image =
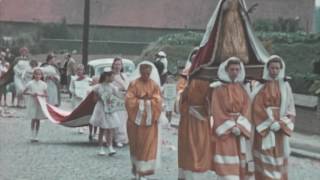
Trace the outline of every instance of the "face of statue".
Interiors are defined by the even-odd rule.
[[[239,64],[230,64],[227,69],[227,73],[228,73],[230,79],[233,81],[237,78],[240,73],[241,68]]]

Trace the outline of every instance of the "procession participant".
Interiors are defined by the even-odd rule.
[[[164,51],[160,51],[156,54],[156,58],[155,63],[154,63],[158,71],[160,78],[161,86],[166,82],[168,71],[168,62],[166,53]]]
[[[29,96],[27,103],[27,117],[31,118],[32,119],[31,124],[31,131],[32,133],[31,138],[31,142],[37,142],[38,140],[38,134],[40,127],[40,121],[41,119],[45,119],[45,116],[43,112],[37,99],[38,97],[42,98],[46,98],[47,96],[47,86],[45,82],[43,80],[43,73],[40,68],[35,68],[33,72],[33,76],[31,81],[28,82],[25,89],[23,93],[24,94]]]
[[[166,114],[167,120],[168,118],[168,124],[170,128],[171,126],[172,112],[174,109],[174,105],[177,94],[176,93],[176,86],[175,81],[173,76],[169,76],[167,79],[166,83],[163,86],[163,92],[164,106]]]
[[[8,90],[7,88],[8,84],[7,86],[1,86],[0,89],[0,107],[2,104],[1,105],[2,100],[2,96],[4,101],[4,106],[7,106],[7,97],[6,99]],[[0,65],[1,66],[0,69],[0,79],[1,77],[1,76],[5,74],[9,69],[10,64],[7,62],[3,60]]]
[[[192,62],[194,59],[199,49],[200,48],[196,47],[194,48],[193,48],[189,56],[184,68],[180,74],[176,87],[177,96],[175,102],[174,112],[177,113],[179,113],[179,103],[181,95],[181,94],[187,85],[188,80],[189,72]]]
[[[219,66],[218,73],[218,79],[220,80],[209,85],[213,88],[212,95],[212,99],[211,108],[214,121],[213,128],[213,135],[215,139],[215,144],[213,148],[213,166],[216,173],[220,179],[234,179],[243,180],[249,178],[253,173],[253,161],[251,157],[250,145],[249,141],[253,137],[251,121],[250,122],[251,105],[249,96],[243,85],[245,74],[245,70],[242,62],[236,57],[231,57]]]
[[[7,85],[6,86],[5,94],[7,93],[11,93],[11,106],[14,106],[14,103],[16,95],[15,85],[14,82],[12,82]],[[5,65],[6,69],[8,69],[9,71],[10,66],[9,62],[6,62]]]
[[[180,97],[179,104],[180,120],[179,124],[178,137],[178,156],[179,178],[180,180],[191,179],[197,179],[197,175],[198,176],[212,169],[212,164],[211,160],[212,154],[211,132],[210,123],[209,96],[211,91],[209,86],[209,82],[203,80],[195,79],[188,82],[188,78],[189,72],[188,73],[189,66],[187,66],[184,71],[185,77],[185,84],[183,88],[178,92]],[[190,58],[195,58],[196,51],[190,54]]]
[[[87,95],[90,88],[91,80],[91,79],[84,74],[84,67],[82,64],[78,64],[76,68],[76,74],[72,80],[71,79],[69,90],[72,95],[72,104],[73,108],[77,107],[80,103]]]
[[[60,94],[59,87],[60,75],[58,70],[55,65],[55,57],[52,53],[47,56],[46,63],[42,65],[42,69],[44,74],[45,82],[47,83],[48,89],[48,103],[55,106],[59,106],[60,104]]]
[[[24,82],[28,82],[31,81],[33,76],[33,72],[34,68],[38,67],[38,62],[35,60],[30,60],[29,65],[30,65],[26,70],[23,76],[23,79],[26,81]]]
[[[116,87],[112,84],[113,80],[113,74],[111,68],[105,68],[103,73],[101,74],[98,85],[94,87],[93,92],[94,90],[97,100],[98,100],[95,106],[90,122],[94,126],[99,127],[99,144],[100,150],[98,155],[104,155],[106,154],[103,147],[103,137],[105,137],[109,152],[109,156],[113,156],[116,152],[113,148],[113,143],[114,130],[119,127],[119,119],[116,113],[115,104],[113,96],[118,96],[119,98],[123,97],[118,91]]]
[[[91,79],[87,77],[84,73],[84,67],[82,64],[78,64],[76,68],[76,74],[72,79],[70,85],[69,90],[72,95],[71,103],[74,109],[75,108],[81,103],[81,102],[88,94],[90,89]],[[78,130],[79,133],[83,133],[84,131],[82,127],[79,127]],[[92,136],[91,138],[89,134],[89,140],[92,140]]]
[[[128,132],[130,153],[132,165],[132,172],[136,177],[136,179],[145,179],[145,176],[154,174],[159,161],[159,148],[160,146],[159,141],[160,135],[158,127],[161,110],[162,102],[160,88],[160,79],[156,69],[152,63],[143,60],[138,66],[132,77],[134,79],[130,84],[126,96],[125,103],[128,114],[128,119],[127,126]]]
[[[294,120],[296,115],[292,91],[288,82],[284,79],[285,73],[285,65],[281,57],[273,55],[265,65],[263,76],[264,81],[257,89],[258,92],[254,99],[252,109],[253,107],[253,119],[256,129],[254,139],[254,149],[253,153],[255,161],[255,177],[260,180],[279,179],[284,180],[288,179],[288,159],[290,154],[289,139],[293,131],[294,125]]]
[[[65,56],[65,60],[66,60],[64,64],[64,69],[66,73],[67,88],[68,86],[69,88],[71,81],[71,77],[75,75],[76,73],[76,62],[72,57],[70,53],[67,53]],[[71,93],[70,96],[71,98]]]
[[[22,47],[19,51],[20,52],[20,56],[15,59],[15,64],[13,68],[14,72],[14,83],[16,92],[17,100],[17,107],[21,108],[24,107],[25,107],[24,102],[23,92],[27,83],[24,79],[23,77],[26,70],[30,68],[29,61],[30,60],[28,56],[29,52],[29,51],[26,47]]]
[[[128,144],[127,125],[127,120],[128,116],[127,112],[125,108],[125,103],[123,98],[119,99],[118,97],[116,100],[116,106],[117,110],[116,112],[118,116],[120,121],[120,125],[115,131],[115,138],[114,140],[117,147],[123,147],[124,144]],[[123,71],[123,65],[122,58],[118,57],[115,57],[113,61],[112,66],[112,70],[114,75],[114,79],[113,83],[118,89],[120,91],[124,93],[128,90],[129,80],[127,76]]]
[[[92,125],[90,121],[89,122],[89,141],[93,141],[93,140],[96,135],[97,130],[98,128],[96,126]],[[99,82],[100,76],[96,76],[98,75],[94,76],[93,75],[90,85],[90,90],[91,92],[94,88],[95,90],[95,87],[99,85]]]

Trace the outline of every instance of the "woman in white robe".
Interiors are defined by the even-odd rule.
[[[118,97],[117,106],[118,110],[116,112],[119,118],[120,122],[120,126],[116,129],[115,134],[115,142],[117,147],[123,147],[124,144],[128,144],[128,142],[127,127],[126,127],[128,115],[124,105],[124,99],[119,99]],[[113,84],[117,87],[120,92],[126,92],[128,88],[129,82],[129,80],[125,73],[123,73],[123,66],[122,59],[118,57],[116,57],[113,62],[112,66],[112,70],[114,75],[114,79]]]

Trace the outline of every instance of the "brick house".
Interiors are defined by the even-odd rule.
[[[90,38],[106,41],[121,42],[118,47],[125,49],[129,46],[123,46],[124,42],[130,42],[130,47],[137,48],[134,53],[140,53],[142,48],[159,37],[163,35],[192,30],[193,31],[204,31],[205,27],[215,8],[218,0],[159,0],[155,1],[145,0],[132,0],[128,1],[120,0],[90,0],[91,21]],[[35,32],[42,27],[38,25],[48,23],[59,23],[64,19],[68,25],[73,39],[81,39],[83,18],[84,0],[0,0],[0,36],[14,36],[20,33]],[[279,17],[290,18],[300,17],[300,25],[306,32],[312,32],[314,28],[314,18],[315,0],[274,0],[246,0],[249,7],[255,3],[259,4],[251,16],[252,20],[263,19],[278,19]],[[80,50],[81,42],[70,42],[74,49]],[[51,48],[62,47],[64,44],[58,44]],[[111,46],[107,45],[100,48],[101,50]],[[56,44],[56,42],[47,44]],[[113,43],[111,47],[115,47]]]
[[[132,27],[149,28],[172,29],[196,29],[203,30],[216,5],[219,0],[160,0],[156,1],[144,0],[132,0],[128,1],[110,0],[91,0],[91,24],[95,25],[117,27]],[[38,22],[58,22],[65,18],[68,24],[80,24],[84,21],[82,20],[83,4],[83,0],[30,0],[26,1],[20,0],[0,0],[0,22],[27,22],[31,23]],[[312,31],[314,27],[314,18],[315,0],[246,0],[248,6],[258,3],[259,4],[252,16],[255,19],[277,19],[278,17],[291,18],[299,17],[301,20],[301,26],[308,32]]]

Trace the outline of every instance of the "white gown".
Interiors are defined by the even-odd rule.
[[[48,79],[48,76],[51,76],[57,79],[57,82],[61,81],[60,80],[60,76],[56,69],[56,68],[51,65],[49,65],[42,68],[44,75],[48,88],[48,103],[52,105],[59,105],[60,102],[59,97],[59,88],[54,80]]]
[[[90,123],[94,126],[99,127],[105,129],[110,129],[119,127],[119,119],[117,113],[115,113],[115,107],[114,100],[112,96],[119,96],[117,90],[117,88],[111,83],[102,83],[94,87],[93,91],[95,92],[99,99],[96,104],[92,115],[90,119]]]
[[[28,95],[27,98],[27,107],[26,112],[28,119],[46,119],[46,118],[36,98],[30,95]],[[47,85],[44,81],[40,80],[39,81],[33,80],[32,80],[28,82],[26,86],[27,91],[26,92],[33,94],[35,93],[44,95],[43,94],[47,91]]]
[[[118,98],[117,105],[119,109],[116,113],[118,115],[119,119],[119,127],[116,129],[115,134],[115,142],[120,143],[126,144],[128,143],[127,124],[128,115],[124,104],[125,103],[124,98]],[[127,91],[128,86],[129,84],[129,80],[125,73],[121,73],[123,74],[118,74],[114,75],[114,79],[113,84],[117,87],[119,91],[123,91],[123,92]]]

